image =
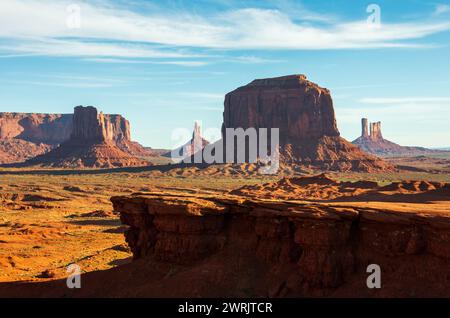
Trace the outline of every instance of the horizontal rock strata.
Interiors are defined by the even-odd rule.
[[[264,276],[257,276],[251,284],[261,296],[328,296],[333,295],[366,296],[375,291],[378,296],[399,294],[398,289],[407,297],[409,292],[424,295],[450,295],[450,211],[442,215],[431,215],[415,213],[403,213],[376,208],[335,205],[320,203],[306,203],[291,201],[275,201],[252,199],[236,196],[229,196],[147,193],[111,198],[115,211],[120,212],[122,222],[129,226],[125,237],[136,259],[147,257],[170,264],[181,264],[194,267],[196,263],[208,264],[209,259],[216,258],[217,270],[222,273],[226,268],[243,264],[249,259],[254,259],[264,270]],[[366,285],[366,267],[370,264],[381,265],[384,288],[377,291],[369,290]],[[246,281],[257,272],[256,268],[248,268],[248,274],[238,279]],[[233,279],[219,276],[216,284],[225,284],[222,280]]]
[[[274,78],[258,79],[225,95],[222,132],[222,138],[225,144],[227,143],[227,129],[267,129],[270,135],[272,128],[279,129],[279,147],[280,161],[282,165],[311,167],[323,170],[350,171],[389,171],[394,169],[391,165],[378,158],[364,152],[340,136],[336,121],[333,103],[330,91],[308,80],[305,75],[290,75]],[[249,154],[248,147],[245,149],[247,162],[252,161]],[[205,147],[206,150],[216,147],[218,143]],[[266,154],[260,154],[259,159]],[[228,154],[231,159],[233,154]],[[262,143],[258,140],[258,145]],[[235,158],[237,152],[235,148]]]
[[[0,115],[0,163],[15,163],[24,161],[47,152],[70,139],[72,135],[74,126],[74,114],[54,114],[32,113],[22,113],[2,112]],[[152,154],[150,150],[146,149],[137,142],[132,141],[131,136],[131,130],[129,121],[120,115],[112,114],[104,114],[104,122],[105,138],[113,142],[122,150],[132,155],[147,156]],[[81,123],[77,129],[81,128],[88,123]],[[79,131],[76,133],[84,133]]]

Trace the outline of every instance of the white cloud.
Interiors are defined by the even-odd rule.
[[[13,84],[56,87],[77,88],[104,88],[127,85],[127,81],[122,79],[91,76],[81,76],[74,74],[66,73],[68,74],[36,74],[22,73],[15,73],[6,74],[0,81],[4,85]],[[21,76],[27,80],[10,80],[8,75],[12,75],[16,74],[23,75]]]
[[[229,60],[231,61],[248,64],[259,64],[276,63],[283,62],[283,60],[275,59],[271,59],[263,58],[255,56],[239,56],[237,57]]]
[[[102,83],[96,82],[98,83],[86,82],[60,82],[38,81],[9,81],[8,83],[26,85],[48,86],[53,87],[77,88],[108,88],[114,86],[113,84],[109,83]]]
[[[90,57],[88,56],[99,57],[115,57],[138,58],[166,58],[195,57],[198,55],[190,55],[167,50],[153,49],[146,45],[127,43],[114,44],[101,42],[85,42],[78,40],[65,40],[41,38],[42,39],[29,39],[11,40],[8,45],[0,45],[0,51],[11,51],[25,55],[43,55],[69,57],[77,56]]]
[[[208,62],[204,61],[184,61],[178,60],[164,61],[146,60],[128,59],[106,58],[88,58],[83,61],[94,62],[104,63],[125,64],[158,64],[186,66],[190,67],[203,66],[209,64]]]
[[[72,56],[118,58],[189,58],[192,54],[179,48],[222,49],[345,49],[399,47],[415,47],[424,45],[409,40],[417,40],[436,33],[450,30],[450,21],[419,21],[415,23],[382,24],[380,28],[374,28],[367,25],[365,21],[337,22],[325,25],[319,24],[314,25],[311,21],[328,21],[326,17],[309,12],[302,20],[293,19],[291,13],[273,9],[250,8],[233,10],[204,16],[183,12],[173,12],[139,13],[116,6],[113,1],[79,1],[81,12],[81,28],[67,28],[66,21],[68,17],[67,7],[73,1],[59,0],[9,0],[0,2],[0,36],[3,40],[0,49],[4,54],[34,54],[56,56]]]

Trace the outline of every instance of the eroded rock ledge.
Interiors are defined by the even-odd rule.
[[[347,204],[260,200],[230,195],[219,197],[211,194],[155,193],[140,193],[132,195],[112,198],[114,209],[120,213],[122,222],[128,225],[126,239],[136,258],[150,257],[157,261],[193,267],[200,263],[205,264],[212,257],[219,258],[223,267],[250,264],[247,259],[255,260],[259,266],[248,268],[247,281],[251,276],[256,295],[261,296],[430,296],[450,296],[450,213],[441,214],[391,211]],[[368,264],[379,264],[382,270],[382,289],[369,290],[366,285],[366,269]],[[217,274],[217,284],[229,278],[225,275]]]

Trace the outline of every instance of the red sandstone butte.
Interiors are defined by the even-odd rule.
[[[4,112],[0,114],[0,164],[9,163],[18,163],[45,153],[65,142],[69,140],[72,134],[74,114],[53,114],[31,113],[12,113]],[[122,150],[132,155],[141,156],[147,156],[152,155],[151,150],[148,150],[136,142],[131,140],[130,125],[129,121],[120,115],[104,114],[105,128],[105,132],[107,139],[111,140]]]
[[[33,165],[70,168],[85,167],[106,168],[136,166],[145,166],[149,164],[146,161],[133,156],[119,148],[114,140],[114,136],[119,136],[110,121],[106,119],[103,113],[98,113],[96,108],[90,106],[86,107],[80,106],[76,106],[73,117],[73,126],[71,136],[68,141],[63,142],[60,146],[45,154],[29,160],[24,165]],[[125,139],[129,137],[127,134],[128,127],[124,127],[125,135],[121,136]]]
[[[357,171],[374,171],[393,170],[392,166],[380,159],[364,152],[340,136],[337,126],[333,103],[329,90],[307,80],[306,75],[290,75],[276,78],[258,79],[227,94],[225,98],[224,118],[222,132],[224,137],[226,128],[279,128],[280,138],[280,151],[281,161],[285,164],[317,167],[324,170]]]

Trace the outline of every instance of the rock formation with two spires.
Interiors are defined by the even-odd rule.
[[[388,140],[383,137],[381,129],[381,121],[369,123],[368,118],[361,118],[361,136],[354,140],[352,143],[358,146],[361,150],[379,156],[413,156],[435,154],[444,152],[445,151],[429,149],[421,147],[403,146]]]

